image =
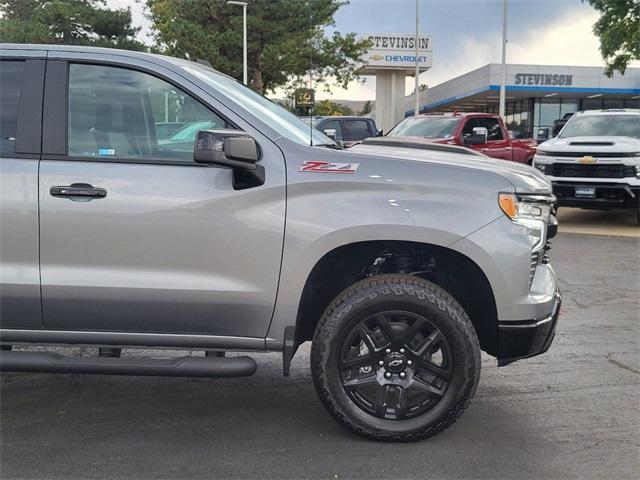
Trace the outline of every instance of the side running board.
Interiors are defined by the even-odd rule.
[[[194,377],[234,377],[249,376],[255,373],[257,367],[256,363],[252,358],[244,356],[238,357],[194,357],[190,356],[173,359],[148,359],[64,356],[53,352],[11,351],[0,351],[0,371],[13,372],[74,373],[151,376]]]

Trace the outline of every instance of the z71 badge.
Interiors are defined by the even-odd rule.
[[[351,174],[355,173],[360,163],[336,163],[321,161],[306,161],[302,163],[299,172],[306,172],[329,173]]]

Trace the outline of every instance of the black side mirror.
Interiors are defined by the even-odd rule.
[[[260,152],[255,139],[243,132],[235,130],[200,130],[197,134],[194,149],[194,161],[200,164],[217,165],[229,167],[234,170],[234,178],[233,185],[235,189],[244,189],[264,184],[265,178],[264,166],[256,165],[260,158]]]
[[[472,134],[465,137],[464,138],[464,142],[465,146],[478,145],[480,145],[486,143],[486,136],[482,134]]]
[[[384,136],[384,133],[382,129],[379,129],[378,131],[377,129],[376,136],[380,137]]]

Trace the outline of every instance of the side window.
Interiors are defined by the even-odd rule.
[[[483,126],[478,123],[478,118],[471,118],[467,119],[464,125],[462,132],[463,137],[465,137],[469,136],[473,134],[473,128],[481,126]]]
[[[339,121],[337,120],[330,120],[326,122],[325,122],[321,128],[323,132],[328,129],[334,129],[336,132],[336,140],[342,141],[343,139],[343,134],[341,126]]]
[[[499,123],[497,119],[493,118],[478,118],[480,126],[487,128],[488,134],[487,141],[497,140],[503,140],[502,130]]]
[[[200,103],[173,85],[148,74],[123,68],[93,65],[71,64],[69,72],[68,126],[68,156],[137,159],[155,159],[178,160],[188,162],[193,159],[193,145],[197,131],[203,129],[225,128],[225,121]]]
[[[344,132],[344,141],[357,141],[362,140],[371,136],[368,125],[367,121],[363,120],[343,120]]]
[[[11,154],[15,153],[15,142],[18,110],[20,95],[20,87],[22,82],[24,67],[24,61],[4,60],[0,62],[0,154]]]

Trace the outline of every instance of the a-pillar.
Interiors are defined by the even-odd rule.
[[[375,119],[377,128],[383,130],[385,134],[402,119],[404,118],[404,106],[405,78],[406,72],[393,70],[376,70],[376,90]]]

